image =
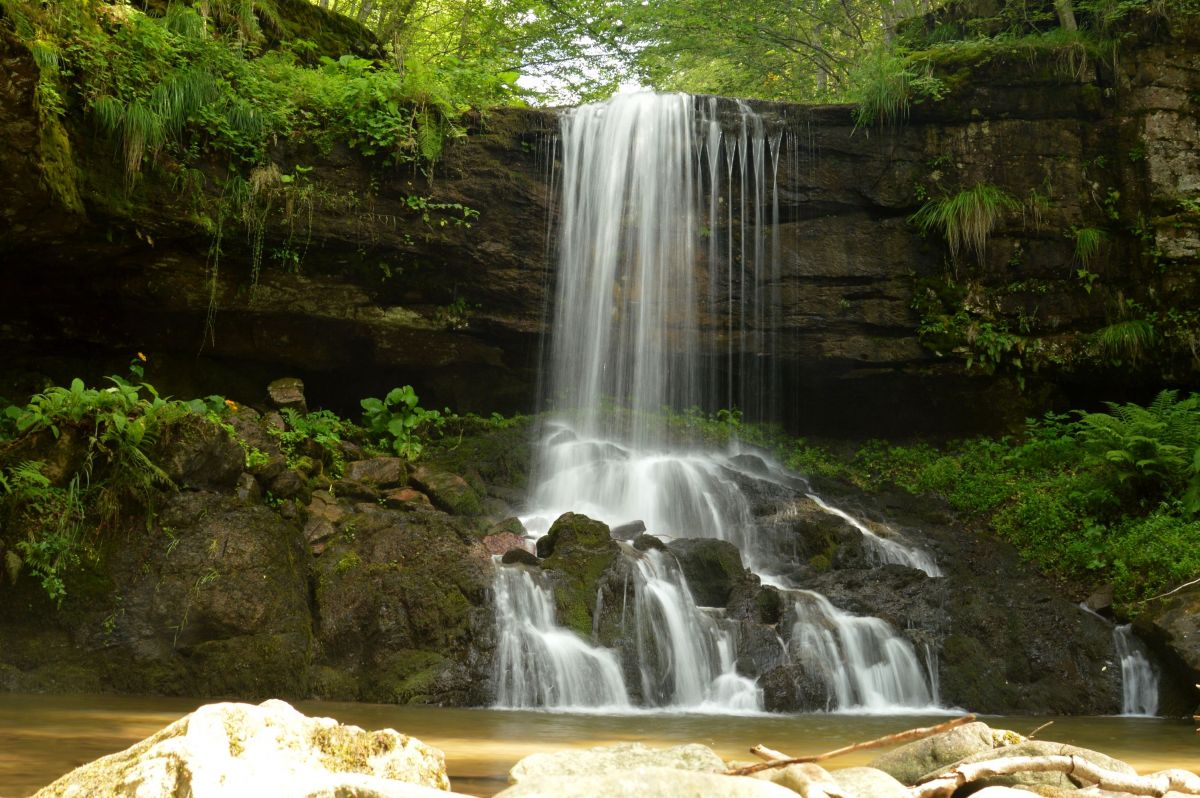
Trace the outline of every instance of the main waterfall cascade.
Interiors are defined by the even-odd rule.
[[[561,205],[557,242],[558,270],[546,380],[553,419],[544,425],[525,525],[530,537],[542,536],[563,512],[581,513],[614,526],[639,521],[658,538],[711,538],[736,544],[749,568],[790,602],[792,624],[781,626],[778,658],[797,665],[824,690],[827,709],[878,711],[936,705],[936,668],[920,659],[909,641],[883,620],[852,615],[772,572],[771,559],[780,549],[770,531],[756,522],[747,488],[810,498],[824,512],[854,524],[875,564],[902,564],[936,577],[941,573],[932,557],[885,530],[883,535],[814,495],[804,479],[763,457],[680,445],[667,434],[663,411],[737,406],[753,418],[769,419],[782,396],[772,367],[781,291],[777,176],[786,145],[780,127],[744,106],[721,107],[715,99],[638,93],[567,111],[561,123]],[[669,553],[625,547],[634,605],[622,611],[626,679],[637,673],[642,704],[698,711],[753,711],[762,707],[761,690],[737,670],[735,630],[714,611],[697,606],[683,574]],[[519,566],[500,566],[496,584],[499,642],[496,670],[497,704],[510,707],[619,708],[630,704],[615,654],[554,625],[552,595]]]

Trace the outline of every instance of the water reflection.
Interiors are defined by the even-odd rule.
[[[333,702],[298,702],[297,707],[306,714],[328,716],[366,728],[391,727],[445,750],[454,790],[485,796],[504,789],[508,767],[529,753],[639,741],[653,746],[696,742],[711,746],[724,758],[750,758],[745,750],[757,743],[798,755],[811,754],[904,729],[944,721],[946,716],[759,715],[750,717],[647,713],[613,716],[517,711],[421,708]],[[0,694],[0,795],[11,798],[28,795],[74,767],[135,743],[204,703],[194,699],[146,698],[111,696],[35,696]],[[1150,718],[1107,717],[1103,718],[1059,718],[1038,736],[1103,751],[1133,764],[1141,773],[1168,767],[1196,768],[1198,749],[1193,727],[1185,721]],[[991,726],[1028,733],[1046,721],[1043,717],[984,717]],[[864,752],[836,760],[837,767],[865,764],[874,754]]]

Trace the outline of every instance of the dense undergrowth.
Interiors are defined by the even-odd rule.
[[[240,436],[232,420],[242,410],[235,401],[216,395],[186,401],[161,397],[154,386],[144,381],[142,360],[133,361],[129,376],[108,376],[105,387],[91,388],[77,378],[68,386],[52,386],[23,404],[0,405],[0,558],[11,582],[26,570],[39,580],[46,594],[60,605],[78,568],[96,560],[113,532],[131,519],[143,517],[148,528],[153,528],[156,503],[166,491],[178,490],[165,465],[172,442],[202,434],[199,427],[217,427],[243,448],[245,470],[253,474],[270,460],[268,454]],[[284,407],[277,424],[265,427],[290,468],[311,482],[340,479],[349,451],[370,455],[396,454],[410,461],[420,458],[428,442],[474,430],[512,425],[511,419],[464,416],[422,408],[412,387],[403,386],[380,398],[364,398],[361,424],[323,409],[306,412]],[[266,502],[278,507],[280,500],[267,494]]]

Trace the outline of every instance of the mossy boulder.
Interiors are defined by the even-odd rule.
[[[538,541],[538,555],[543,558],[542,565],[552,576],[559,623],[585,636],[590,636],[596,607],[597,587],[605,574],[620,557],[619,546],[611,539],[608,526],[581,514],[565,513],[556,520],[546,536]]]

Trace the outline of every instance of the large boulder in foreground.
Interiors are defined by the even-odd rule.
[[[752,778],[659,767],[649,767],[628,771],[586,776],[546,776],[525,780],[497,794],[496,798],[605,798],[706,798],[711,795],[726,798],[796,798],[797,793],[773,783]]]
[[[723,760],[708,747],[697,744],[680,745],[668,748],[652,748],[640,743],[626,743],[587,749],[532,754],[521,759],[509,772],[510,783],[520,783],[534,778],[592,776],[623,773],[642,768],[669,768],[696,772],[723,773],[726,768]]]
[[[884,772],[905,784],[914,784],[924,775],[965,759],[979,753],[992,751],[994,747],[992,730],[983,722],[972,722],[946,732],[901,746],[877,757],[869,763],[870,767]]]
[[[102,795],[114,798],[186,795],[192,798],[223,798],[227,796],[276,795],[297,798],[354,794],[363,798],[426,798],[451,795],[442,751],[392,730],[369,731],[339,724],[331,718],[308,718],[280,700],[270,700],[258,705],[227,703],[206,705],[126,750],[82,766],[39,791],[34,798],[81,798]]]

